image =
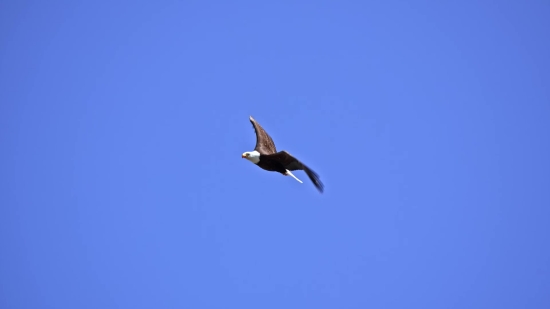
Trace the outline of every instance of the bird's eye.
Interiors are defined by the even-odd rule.
[[[250,154],[248,153],[246,154],[247,158]]]

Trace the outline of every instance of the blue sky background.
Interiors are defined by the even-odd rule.
[[[550,2],[546,1],[156,1],[2,1],[0,5],[0,171],[0,308],[104,308],[549,308],[550,268]],[[264,171],[240,157],[255,146],[255,137],[248,115],[254,116],[273,137],[279,149],[286,149],[317,171],[325,185],[326,193],[320,195],[302,171],[295,174],[305,183]]]

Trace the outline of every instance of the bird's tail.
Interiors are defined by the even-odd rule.
[[[304,183],[294,175],[288,170],[286,170],[286,175],[292,176],[294,179],[301,183]]]

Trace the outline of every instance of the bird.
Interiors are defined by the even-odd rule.
[[[254,150],[242,153],[242,157],[255,164],[265,170],[273,172],[278,172],[285,176],[291,176],[300,183],[304,183],[294,175],[291,171],[300,170],[304,171],[320,193],[324,193],[324,186],[317,173],[297,159],[288,152],[284,150],[277,152],[275,144],[270,136],[256,120],[251,116],[248,117],[253,126],[256,136],[256,144]]]

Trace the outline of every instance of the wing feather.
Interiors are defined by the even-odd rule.
[[[324,190],[324,186],[320,179],[317,173],[304,164],[286,151],[281,151],[276,153],[268,155],[269,158],[279,161],[283,165],[285,169],[292,171],[297,170],[303,170],[308,176],[318,190],[319,190],[322,194]]]
[[[274,143],[272,139],[269,135],[255,119],[250,115],[250,121],[252,124],[256,134],[257,139],[256,140],[255,150],[259,152],[260,154],[264,155],[276,153],[276,148]]]

